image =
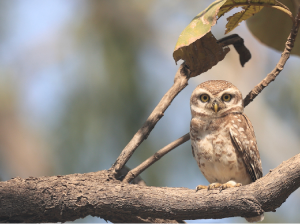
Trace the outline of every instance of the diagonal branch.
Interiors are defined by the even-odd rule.
[[[131,181],[142,172],[150,166],[157,161],[163,156],[172,150],[190,139],[189,133],[185,134],[185,135],[166,146],[160,150],[137,167],[133,169],[129,172],[128,173],[124,179],[125,182],[129,182]],[[250,51],[246,48],[244,44],[244,40],[238,35],[237,34],[233,34],[218,40],[217,43],[222,44],[223,47],[233,44],[240,57],[240,62],[242,66],[251,59],[251,55]]]
[[[171,143],[158,151],[153,155],[146,160],[138,166],[135,168],[129,171],[123,181],[128,183],[130,182],[146,169],[161,158],[163,156],[172,150],[190,139],[190,136],[188,132],[187,134],[176,140]]]
[[[269,85],[280,73],[283,69],[286,62],[290,56],[291,50],[293,49],[295,40],[298,33],[299,28],[300,24],[300,6],[298,9],[298,13],[295,18],[295,22],[292,28],[286,43],[285,48],[278,63],[271,73],[268,74],[258,85],[254,87],[244,99],[244,107],[248,106],[254,99],[257,95],[261,93],[263,89]],[[226,43],[226,39],[222,40],[223,39],[220,40],[224,42],[224,44],[232,44],[232,42],[228,43]],[[182,144],[190,139],[189,135],[188,137],[185,141],[180,144]],[[190,134],[188,132],[185,136],[186,136]],[[173,142],[180,140],[178,139]],[[175,147],[170,150],[170,151],[175,148]],[[155,162],[151,163],[152,164]],[[130,179],[129,177],[128,180]]]
[[[101,171],[93,173],[23,179],[15,178],[5,182],[0,182],[0,222],[62,222],[71,221],[91,215],[100,217],[110,221],[121,220],[128,222],[135,221],[129,217],[137,216],[143,219],[150,217],[154,220],[159,219],[184,220],[232,217],[236,216],[251,217],[270,211],[275,211],[289,196],[293,192],[300,187],[300,153],[292,158],[284,162],[265,176],[253,183],[245,186],[223,190],[203,190],[197,191],[185,188],[170,188],[150,187],[123,183],[110,177],[110,171]]]
[[[114,176],[120,171],[129,159],[137,148],[148,136],[156,124],[163,116],[165,111],[179,92],[183,89],[188,85],[188,81],[190,77],[190,71],[187,66],[183,63],[178,70],[175,76],[174,84],[164,96],[156,107],[150,115],[146,122],[144,124],[133,137],[131,140],[123,150],[113,165],[110,170],[114,172]]]
[[[254,87],[252,91],[248,94],[244,100],[244,105],[246,106],[251,102],[253,101],[256,96],[278,76],[283,69],[286,62],[290,56],[291,50],[293,49],[295,40],[298,33],[300,22],[300,8],[299,6],[297,15],[295,18],[295,22],[290,33],[286,43],[285,48],[278,63],[271,73],[268,74],[266,78],[261,81],[258,85]]]

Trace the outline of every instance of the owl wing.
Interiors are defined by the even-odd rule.
[[[233,116],[232,123],[233,123],[230,129],[230,135],[234,146],[242,155],[243,160],[246,167],[246,169],[250,176],[253,182],[258,179],[262,177],[262,167],[259,152],[257,148],[257,144],[253,128],[251,123],[247,116],[243,114],[238,114]]]

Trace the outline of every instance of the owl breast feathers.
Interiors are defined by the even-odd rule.
[[[260,157],[257,147],[257,143],[252,125],[250,121],[243,112],[244,110],[242,94],[234,85],[229,82],[220,80],[211,80],[203,83],[196,87],[192,94],[190,102],[192,118],[190,125],[190,133],[193,156],[196,160],[201,171],[205,177],[214,187],[216,183],[223,184],[230,183],[230,187],[234,182],[233,186],[238,183],[244,185],[249,184],[262,177],[262,169]],[[249,221],[259,221],[263,219],[263,215],[260,216],[247,219]]]

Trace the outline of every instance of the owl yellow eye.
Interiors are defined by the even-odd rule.
[[[207,102],[210,98],[207,94],[203,94],[200,96],[200,100],[203,102]]]
[[[225,94],[222,96],[222,100],[226,102],[229,102],[231,99],[232,98],[230,94]]]

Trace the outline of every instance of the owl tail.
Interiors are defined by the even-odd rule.
[[[251,223],[256,222],[263,221],[264,219],[264,214],[262,214],[259,216],[252,217],[246,218],[245,217],[246,221],[247,221]]]

